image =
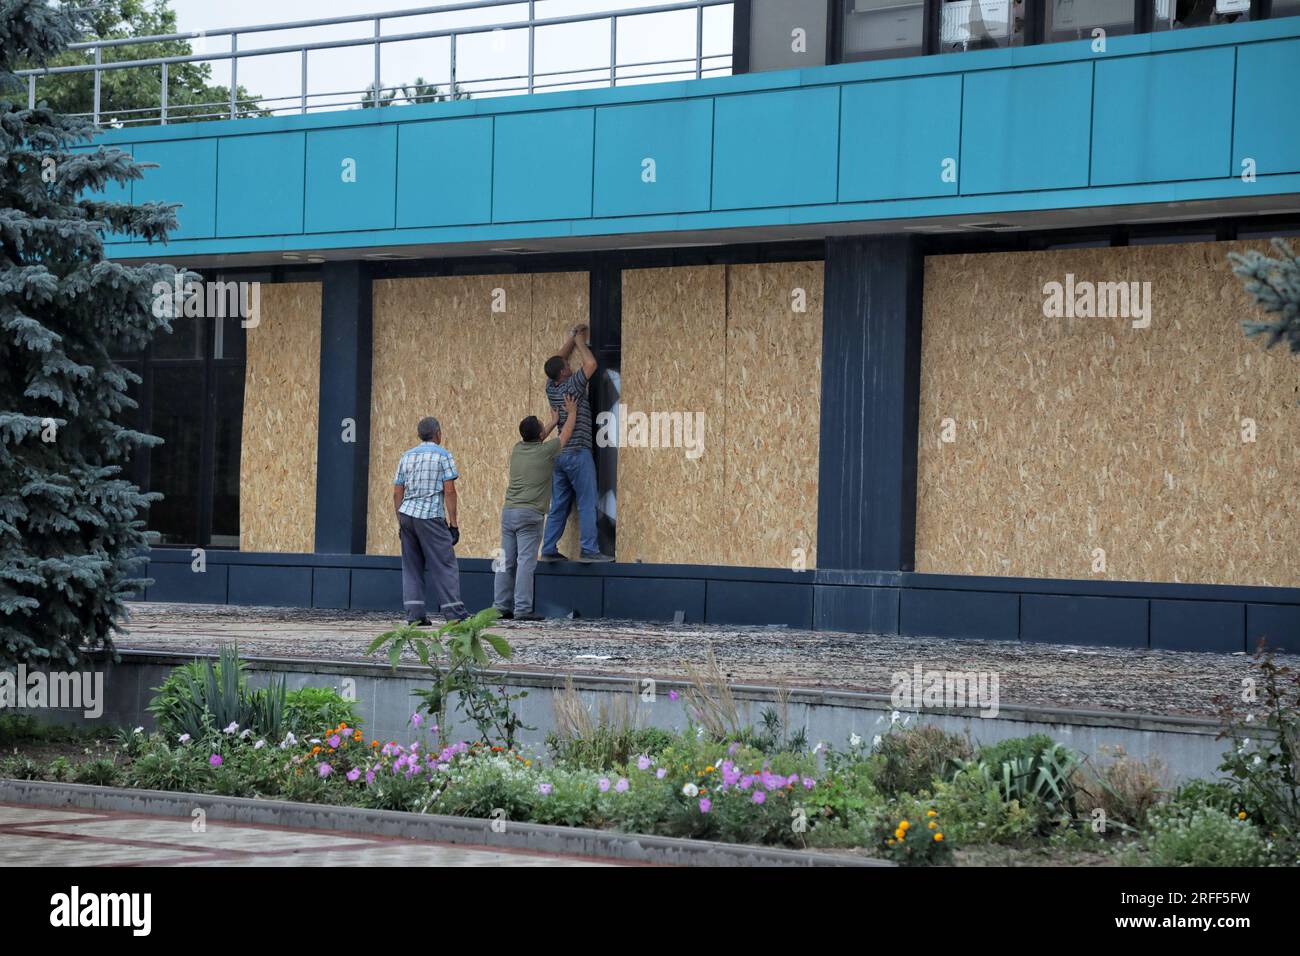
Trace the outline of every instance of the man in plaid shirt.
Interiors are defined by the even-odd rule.
[[[394,480],[394,503],[398,519],[402,558],[403,600],[407,622],[422,626],[431,625],[425,606],[425,570],[431,574],[433,587],[440,611],[448,620],[464,620],[468,615],[460,597],[458,569],[453,547],[459,540],[455,480],[459,477],[452,454],[441,446],[441,429],[437,418],[426,417],[419,422],[417,430],[421,443],[405,452],[400,458]]]

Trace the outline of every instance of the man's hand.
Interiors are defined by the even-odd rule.
[[[566,421],[571,417],[575,415],[577,410],[577,401],[575,395],[571,393],[564,393],[563,400],[566,416]],[[555,413],[558,422],[559,415],[558,410]]]
[[[460,537],[460,532],[458,527],[453,525],[449,525],[448,529],[450,533],[452,546],[454,547],[458,544]]]

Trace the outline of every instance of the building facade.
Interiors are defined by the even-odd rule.
[[[112,258],[171,260],[215,281],[257,284],[255,315],[193,317],[130,363],[142,373],[140,425],[167,441],[134,463],[138,480],[167,497],[152,512],[148,600],[401,610],[391,474],[421,415],[437,414],[460,469],[462,591],[470,608],[488,606],[506,461],[520,417],[545,413],[542,364],[576,322],[587,322],[600,368],[592,405],[610,430],[597,453],[602,543],[616,563],[544,565],[538,576],[538,612],[873,632],[1241,652],[1259,640],[1300,651],[1300,364],[1243,336],[1240,321],[1257,316],[1226,255],[1300,233],[1300,17],[1275,15],[1176,31],[1140,24],[1106,37],[1057,42],[1040,3],[1019,41],[941,53],[930,29],[878,58],[851,47],[851,16],[880,16],[872,4],[831,5],[821,52],[846,62],[685,81],[293,116],[106,130],[101,139],[157,166],[118,196],[180,203],[180,228],[165,247],[112,242]]]

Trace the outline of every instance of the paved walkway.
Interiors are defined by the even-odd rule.
[[[209,822],[197,833],[191,820],[101,811],[70,811],[0,804],[0,868],[15,866],[366,866],[597,866],[618,864],[602,860],[314,830]]]
[[[509,638],[516,652],[513,665],[523,670],[683,679],[713,651],[729,682],[889,693],[893,675],[920,664],[927,670],[980,671],[999,674],[1001,703],[1121,711],[1160,715],[1215,715],[1215,696],[1239,697],[1240,681],[1249,671],[1244,655],[1073,647],[1012,642],[924,639],[795,630],[783,627],[736,627],[639,623],[603,619],[503,623],[493,629]],[[188,653],[213,651],[222,643],[237,642],[243,655],[365,660],[365,647],[378,634],[398,623],[393,613],[140,603],[132,606],[132,619],[119,647]]]

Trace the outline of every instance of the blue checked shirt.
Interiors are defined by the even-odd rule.
[[[434,442],[425,442],[406,451],[400,458],[393,484],[405,487],[404,496],[399,508],[399,512],[415,518],[445,518],[443,487],[444,482],[459,478],[452,454]]]

